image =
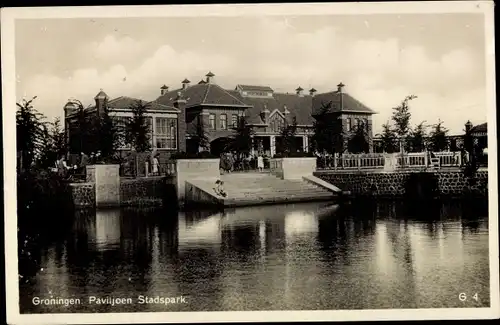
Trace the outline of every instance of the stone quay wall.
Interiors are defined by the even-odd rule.
[[[121,181],[120,188],[121,206],[133,206],[156,205],[163,205],[169,198],[171,202],[176,202],[175,187],[173,183],[173,177],[168,177],[162,176],[160,177],[146,177],[134,179],[122,179]]]
[[[94,183],[69,183],[69,189],[71,196],[74,207],[82,208],[95,207],[95,187]]]
[[[315,176],[336,186],[345,191],[350,191],[353,196],[393,197],[401,197],[406,194],[407,186],[412,174],[431,174],[436,181],[437,185],[437,194],[442,197],[452,197],[459,198],[471,193],[483,197],[488,197],[488,171],[480,171],[476,173],[475,182],[472,186],[469,179],[461,171],[451,172],[389,172],[385,173],[381,172],[377,173],[358,172],[346,173],[337,173],[330,171],[314,172]]]
[[[141,177],[143,178],[130,179],[122,178],[120,181],[120,206],[128,206],[161,205],[167,202],[176,202],[175,186],[173,182],[175,181],[173,177]],[[76,208],[87,208],[96,206],[95,185],[93,182],[86,182],[84,183],[69,183],[69,189],[73,204]]]

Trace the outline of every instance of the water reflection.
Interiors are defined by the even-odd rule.
[[[41,263],[45,269],[28,284],[21,284],[21,312],[112,312],[143,311],[325,309],[461,307],[455,295],[466,286],[484,294],[479,306],[489,305],[488,242],[487,211],[477,206],[440,202],[417,208],[394,202],[374,204],[353,203],[341,206],[322,203],[256,207],[221,211],[187,211],[178,213],[169,209],[130,209],[98,211],[77,211],[73,217],[73,225],[63,239],[40,246]],[[78,297],[84,300],[91,295],[108,295],[134,298],[138,295],[187,295],[192,303],[166,306],[162,305],[90,306],[86,304],[68,307],[54,306],[32,306],[31,299],[34,295],[45,296],[50,293],[65,297]]]

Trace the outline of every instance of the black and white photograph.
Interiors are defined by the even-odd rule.
[[[185,5],[17,8],[1,8],[2,74],[7,315],[9,324],[63,324],[167,322],[397,320],[499,318],[497,163],[493,1],[439,2],[410,2]]]

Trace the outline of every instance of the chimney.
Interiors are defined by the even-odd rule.
[[[163,85],[160,89],[161,91],[161,95],[165,95],[168,91],[169,87],[165,85]]]
[[[183,80],[182,83],[182,88],[183,90],[188,88],[190,84],[190,82],[187,78]]]
[[[344,108],[343,103],[343,87],[345,86],[341,81],[337,86],[337,92],[338,92],[340,96],[339,95],[340,101],[339,99],[340,105],[340,110],[343,110]]]
[[[466,133],[470,132],[471,128],[472,130],[473,125],[470,121],[466,121],[468,122],[465,124],[465,129]]]
[[[214,79],[215,75],[211,72],[208,72],[206,76],[206,83],[210,84],[213,83],[214,83]]]
[[[313,88],[312,87],[309,91],[310,96],[314,96],[317,91],[317,90]]]
[[[107,113],[107,103],[109,99],[109,98],[105,92],[101,89],[99,93],[94,97],[96,103],[96,107],[97,115],[100,116],[105,116],[103,115]]]
[[[296,89],[296,93],[298,96],[302,96],[303,87],[302,89],[300,86]]]

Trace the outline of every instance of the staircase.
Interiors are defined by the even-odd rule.
[[[265,173],[232,173],[223,175],[220,178],[224,183],[223,187],[226,197],[217,196],[214,190],[215,184],[211,182],[199,180],[191,182],[193,185],[217,197],[219,202],[225,206],[245,206],[267,204],[279,204],[297,202],[326,201],[331,200],[337,197],[336,193],[303,180],[282,180],[273,175]]]

